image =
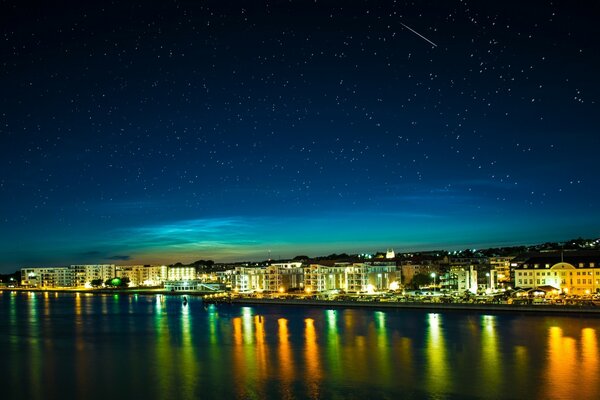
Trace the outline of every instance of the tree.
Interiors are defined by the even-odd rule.
[[[414,275],[410,285],[414,287],[412,288],[418,289],[419,287],[431,284],[433,282],[433,278],[428,274],[423,273],[419,273]]]
[[[101,280],[103,279],[95,279],[91,281],[91,286],[95,288],[102,286],[103,281]]]

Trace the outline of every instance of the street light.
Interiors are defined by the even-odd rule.
[[[436,273],[432,272],[430,276],[434,279],[434,290],[435,292],[436,280]]]

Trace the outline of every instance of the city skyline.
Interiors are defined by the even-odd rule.
[[[521,4],[472,4],[464,1],[341,5],[329,1],[256,4],[252,2],[125,2],[98,6],[67,1],[62,8],[18,2],[2,4],[0,127],[0,273],[27,266],[102,262],[140,264],[211,259],[222,262],[273,258],[381,251],[391,247],[399,251],[493,247],[600,236],[600,216],[597,156],[600,140],[597,130],[600,57],[595,41],[599,31],[591,7],[564,1]]]

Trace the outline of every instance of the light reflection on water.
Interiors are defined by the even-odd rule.
[[[3,350],[0,374],[11,383],[2,395],[2,399],[21,398],[43,399],[61,397],[100,399],[115,397],[276,399],[359,398],[600,398],[600,369],[598,341],[599,318],[563,317],[527,315],[491,315],[360,309],[325,309],[207,305],[192,297],[185,306],[180,297],[111,295],[103,296],[73,295],[50,293],[20,293],[7,291],[0,294],[0,345]]]

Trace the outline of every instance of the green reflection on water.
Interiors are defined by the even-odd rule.
[[[376,349],[376,357],[374,362],[377,367],[377,377],[383,384],[390,384],[391,380],[392,366],[391,367],[390,350],[388,340],[388,332],[386,328],[386,313],[377,310],[374,314],[375,318],[376,332],[376,346],[372,346]]]
[[[32,382],[30,387],[33,398],[42,398],[42,388],[43,384],[41,375],[43,362],[42,357],[42,348],[41,350],[42,339],[40,336],[40,324],[38,312],[38,295],[35,293],[29,292],[29,317],[28,326],[29,330],[30,370],[31,378]]]
[[[337,322],[337,317],[338,315],[336,310],[328,310],[325,311],[327,322],[327,344],[326,348],[327,356],[327,360],[333,379],[338,379],[342,376],[343,370],[342,372],[341,356],[342,358],[341,350],[341,346]]]

